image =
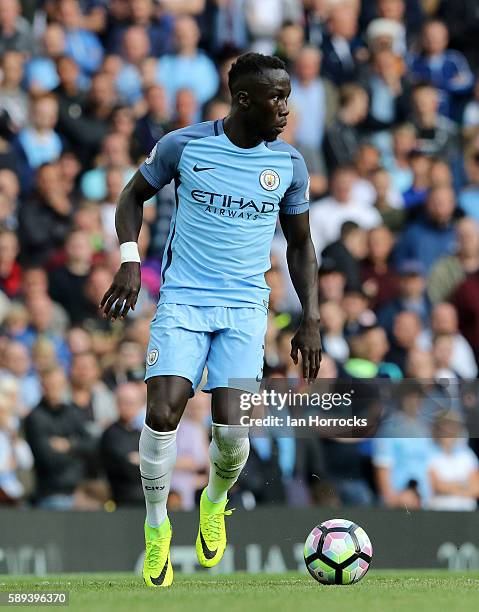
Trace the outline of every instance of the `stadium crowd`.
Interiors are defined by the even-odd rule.
[[[94,509],[143,504],[137,447],[145,411],[144,365],[149,329],[161,285],[160,264],[174,204],[174,190],[170,184],[145,206],[141,236],[142,288],[137,306],[124,322],[102,319],[97,307],[120,263],[113,216],[120,191],[160,137],[170,131],[198,121],[222,118],[229,112],[228,69],[239,53],[249,50],[276,54],[284,60],[292,78],[289,123],[282,137],[302,152],[311,175],[311,231],[320,264],[319,293],[324,354],[320,376],[328,386],[338,379],[382,381],[391,392],[388,398],[372,393],[365,410],[374,411],[377,402],[391,409],[373,439],[310,436],[297,438],[269,433],[253,438],[248,464],[232,494],[235,502],[248,508],[267,503],[352,505],[474,510],[479,493],[478,445],[472,430],[478,409],[475,383],[479,358],[479,5],[474,0],[42,0],[0,0],[0,504],[28,504],[55,509]],[[299,304],[287,272],[284,239],[278,227],[266,280],[272,289],[266,342],[264,376],[302,381],[290,357],[290,342],[299,316]],[[170,509],[192,509],[208,475],[209,395],[199,392],[190,402],[178,433],[178,460],[169,501]]]

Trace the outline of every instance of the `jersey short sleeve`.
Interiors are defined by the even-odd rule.
[[[176,130],[167,134],[160,139],[155,145],[146,159],[139,168],[141,173],[148,183],[159,190],[173,180],[177,174],[178,164],[185,144],[184,139]]]
[[[293,154],[291,154],[291,158],[293,169],[292,181],[285,193],[280,205],[281,214],[299,214],[309,210],[309,184],[310,180],[307,168],[303,158],[295,149]]]

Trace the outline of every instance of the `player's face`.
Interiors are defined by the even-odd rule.
[[[264,141],[274,141],[281,133],[286,125],[289,112],[287,105],[289,96],[291,91],[291,86],[288,74],[283,70],[271,70],[264,74],[262,80],[256,83],[250,94],[249,122],[251,126]]]

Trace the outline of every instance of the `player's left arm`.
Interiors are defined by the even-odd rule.
[[[318,276],[318,269],[316,256],[310,233],[309,216],[309,177],[307,168],[303,158],[296,149],[290,149],[292,165],[292,175],[291,182],[284,195],[280,204],[280,221],[287,243],[287,259],[290,276],[302,306],[302,317],[300,325],[292,341],[291,357],[296,365],[298,361],[298,352],[302,354],[303,377],[310,382],[318,376],[321,359],[321,343],[319,329]]]
[[[302,353],[303,377],[310,382],[318,376],[321,359],[321,342],[319,330],[318,277],[318,269],[316,256],[310,233],[309,218],[309,213],[306,211],[299,214],[280,214],[280,221],[287,243],[287,259],[290,276],[302,306],[302,318],[298,329],[292,340],[291,356],[294,363],[298,364],[298,352]]]

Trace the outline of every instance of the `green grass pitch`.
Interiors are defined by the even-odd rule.
[[[258,611],[291,612],[424,612],[470,612],[479,610],[479,572],[455,573],[443,571],[372,571],[359,583],[352,586],[321,586],[306,574],[258,575],[237,574],[224,576],[203,574],[190,576],[176,574],[174,585],[168,589],[147,589],[139,576],[131,574],[68,574],[41,578],[0,576],[0,591],[67,590],[71,593],[69,607],[36,607],[36,609],[100,612],[154,610],[172,612],[254,612]]]

